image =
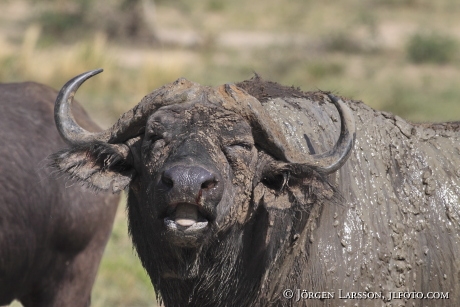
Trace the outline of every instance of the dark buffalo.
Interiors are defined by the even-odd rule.
[[[55,167],[92,187],[117,191],[129,187],[128,208],[130,233],[139,256],[157,292],[167,306],[460,306],[460,123],[415,125],[388,113],[376,111],[359,102],[341,100],[324,92],[306,93],[256,78],[236,85],[227,85],[211,88],[180,79],[149,94],[134,108],[121,116],[113,127],[101,133],[90,133],[76,124],[69,109],[74,93],[84,81],[100,71],[94,71],[76,77],[64,86],[56,103],[57,127],[71,147],[52,156]],[[439,299],[421,299],[422,295]]]
[[[46,86],[34,83],[0,84],[0,259],[0,305],[8,304],[16,298],[25,306],[89,306],[91,291],[104,248],[110,233],[119,198],[110,194],[101,194],[97,195],[78,185],[69,186],[62,178],[53,178],[51,169],[47,167],[47,156],[66,146],[56,130],[53,118],[53,107],[58,92]],[[82,108],[77,103],[74,107],[74,113],[80,124],[87,129],[96,131],[100,130],[88,117]]]

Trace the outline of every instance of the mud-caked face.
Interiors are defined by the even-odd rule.
[[[218,244],[225,238],[225,234],[238,236],[243,227],[232,227],[236,224],[244,225],[263,198],[264,204],[267,190],[282,191],[286,184],[295,185],[294,179],[300,182],[316,173],[327,175],[335,172],[346,162],[352,150],[355,133],[353,114],[346,104],[332,95],[327,96],[337,109],[341,124],[340,136],[335,145],[327,152],[308,155],[292,148],[279,126],[265,110],[260,101],[237,86],[228,84],[213,88],[207,87],[182,79],[166,85],[146,96],[134,107],[123,114],[111,128],[100,132],[89,132],[75,121],[70,106],[76,91],[83,82],[101,71],[95,70],[77,76],[64,85],[56,100],[55,115],[57,130],[71,148],[55,153],[50,157],[56,169],[96,189],[119,191],[129,187],[128,201],[129,229],[136,247],[145,267],[150,267],[153,261],[161,261],[173,271],[178,262],[168,262],[170,258],[179,259],[184,265],[184,270],[188,270],[190,249],[179,250],[171,247],[202,247],[207,238]],[[254,208],[250,207],[251,200],[255,204]],[[292,200],[287,198],[285,203],[289,204]]]
[[[154,217],[155,227],[164,234],[163,238],[175,245],[187,247],[198,246],[209,236],[217,235],[217,231],[224,231],[234,224],[245,220],[249,204],[253,179],[257,161],[257,153],[249,124],[240,116],[234,113],[206,103],[187,103],[162,108],[149,117],[140,151],[139,193],[144,194],[137,198],[146,218]]]

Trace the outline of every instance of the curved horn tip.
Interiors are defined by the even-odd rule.
[[[81,74],[79,75],[91,74],[89,75],[93,76],[102,72],[103,72],[103,69],[102,68],[98,68],[98,69],[91,70]]]
[[[91,74],[91,76],[97,75],[98,74],[104,71],[103,70],[102,68],[101,68],[97,68],[99,69],[96,69],[86,72],[87,74]]]
[[[100,69],[91,70],[81,74],[75,77],[71,80],[67,83],[69,83],[73,80],[76,80],[81,79],[79,83],[81,84],[82,83],[88,79],[104,71],[103,70],[102,68],[98,68]]]
[[[317,155],[315,158],[320,170],[324,173],[328,174],[336,171],[343,166],[349,157],[353,148],[356,135],[356,130],[354,117],[352,112],[343,100],[329,93],[327,95],[331,101],[336,107],[341,120],[341,130],[339,138],[333,149],[329,152]]]
[[[88,79],[102,72],[104,70],[102,69],[95,69],[97,70],[92,70],[81,74],[73,78],[66,83],[61,89],[59,93],[58,98],[60,98],[59,96],[73,95],[78,89],[81,85],[84,82]],[[61,102],[57,98],[56,103]]]
[[[55,102],[54,113],[56,127],[61,136],[67,143],[72,145],[84,143],[90,140],[105,137],[103,134],[99,134],[91,133],[79,126],[72,114],[70,105],[72,104],[74,95],[78,89],[86,80],[103,71],[103,69],[96,69],[81,74],[71,79],[63,86],[59,92]]]
[[[328,93],[326,94],[331,101],[331,102],[335,104],[340,103],[338,102],[342,100],[342,99],[330,93]]]

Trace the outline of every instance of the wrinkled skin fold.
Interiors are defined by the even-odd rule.
[[[412,178],[407,190],[410,195],[417,196],[419,170],[401,168],[401,156],[414,161],[413,149],[427,150],[418,140],[418,135],[433,128],[413,126],[388,114],[376,112],[358,103],[346,102],[324,92],[308,94],[257,78],[237,84],[211,88],[180,79],[149,94],[135,107],[121,116],[113,127],[95,135],[76,127],[66,108],[62,108],[83,81],[97,73],[93,71],[76,77],[64,86],[56,105],[57,127],[71,148],[51,156],[54,166],[71,177],[96,188],[118,191],[128,187],[129,230],[139,256],[165,306],[274,306],[343,304],[353,306],[357,301],[343,299],[302,301],[297,302],[281,297],[285,288],[324,291],[387,291],[409,288],[451,291],[459,287],[456,278],[455,253],[448,252],[422,257],[427,238],[440,234],[432,229],[411,233],[418,225],[407,217],[409,200],[399,193],[397,183]],[[429,162],[416,162],[429,168],[444,188],[452,192],[455,188],[450,181],[443,181],[446,159],[441,159],[439,171]],[[441,273],[441,266],[430,261],[441,258],[451,273],[436,284],[425,277],[428,272]],[[456,206],[451,200],[434,195],[434,211],[441,214],[446,206]],[[453,218],[451,228],[456,235],[443,239],[447,247],[458,243],[458,221]],[[400,142],[399,155],[384,142],[387,135]],[[406,227],[410,240],[390,234]],[[455,146],[458,136],[450,132],[446,146]],[[365,301],[368,306],[380,306],[385,300]],[[394,213],[375,207],[379,201],[385,208],[394,207]],[[381,240],[379,236],[392,236],[393,242]],[[428,224],[431,217],[417,212]],[[382,154],[382,162],[371,158]],[[377,220],[365,220],[374,213]],[[411,147],[403,138],[412,138]],[[355,138],[361,146],[353,147]]]

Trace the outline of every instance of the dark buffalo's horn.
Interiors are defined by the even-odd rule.
[[[333,95],[329,94],[327,95],[336,107],[340,117],[341,123],[341,129],[339,138],[334,147],[329,151],[324,153],[312,155],[313,163],[323,172],[327,174],[334,172],[340,168],[347,160],[350,155],[353,148],[356,133],[355,130],[355,123],[353,115],[351,111],[345,103]]]
[[[120,116],[116,123],[110,128],[102,132],[94,133],[89,132],[76,123],[75,119],[71,111],[71,104],[76,91],[83,82],[102,71],[102,68],[84,73],[72,79],[65,84],[59,93],[55,105],[55,119],[58,130],[60,134],[67,143],[71,145],[79,145],[94,141],[106,142],[112,144],[119,144],[127,141],[144,133],[147,118],[159,108],[168,105],[185,102],[199,95],[201,88],[197,84],[182,78],[170,84],[166,85],[146,96],[135,106]]]
[[[99,69],[97,70],[93,70],[79,75],[70,80],[63,86],[58,95],[55,103],[54,114],[56,126],[62,138],[70,145],[79,145],[98,140],[99,141],[108,141],[110,134],[106,131],[95,133],[90,132],[81,127],[76,121],[71,110],[71,106],[76,92],[83,82],[104,70]]]
[[[271,154],[278,159],[289,163],[284,166],[295,172],[296,176],[302,176],[303,173],[308,173],[312,168],[324,174],[329,174],[334,172],[340,168],[346,161],[351,153],[353,146],[355,135],[355,125],[353,115],[351,111],[343,102],[332,95],[328,95],[336,107],[339,113],[341,121],[341,129],[340,136],[334,147],[329,151],[324,153],[306,156],[301,154],[297,151],[292,149],[278,125],[267,113],[259,101],[242,90],[233,85],[225,85],[225,92],[232,98],[230,103],[225,101],[223,106],[228,109],[232,109],[240,114],[248,120],[253,128],[253,133],[256,144]]]

